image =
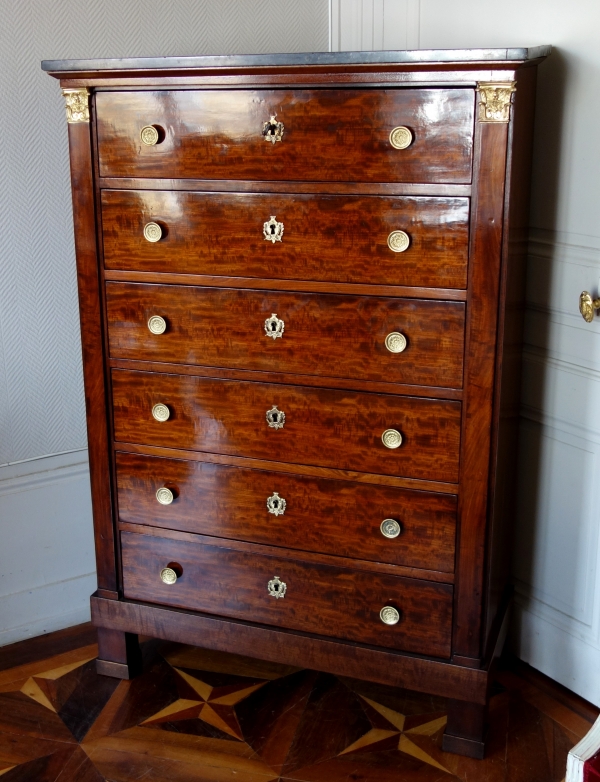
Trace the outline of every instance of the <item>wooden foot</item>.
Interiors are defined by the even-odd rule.
[[[448,720],[442,743],[443,750],[477,759],[483,759],[485,752],[485,741],[487,729],[487,707],[478,703],[449,699],[448,704]]]
[[[142,658],[137,635],[120,631],[99,627],[98,632],[98,644],[99,650],[96,662],[96,670],[100,674],[122,679],[130,679],[142,672]]]

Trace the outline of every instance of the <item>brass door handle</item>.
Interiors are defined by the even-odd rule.
[[[594,315],[594,310],[600,309],[600,298],[593,299],[589,292],[584,291],[580,294],[579,301],[579,310],[583,318],[588,323],[592,323]]]
[[[394,519],[388,518],[383,520],[380,526],[380,530],[382,535],[389,539],[393,539],[397,537],[401,534],[401,527],[398,521]]]
[[[403,438],[401,434],[398,430],[394,429],[386,429],[383,433],[381,438],[383,443],[386,448],[391,449],[395,449],[399,448],[402,444]]]

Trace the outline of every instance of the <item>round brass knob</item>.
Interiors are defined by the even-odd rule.
[[[142,128],[140,132],[140,136],[143,143],[148,146],[152,146],[157,144],[159,140],[159,135],[158,131],[156,127],[152,125],[149,125]]]
[[[160,316],[152,316],[148,321],[147,325],[150,332],[154,334],[159,335],[165,332],[167,325],[165,319]]]
[[[161,403],[155,404],[152,409],[152,414],[155,419],[160,422],[164,422],[168,420],[170,416],[170,411],[167,405]]]
[[[145,225],[143,231],[144,236],[147,241],[153,243],[158,242],[162,237],[162,228],[158,223],[150,222]]]
[[[400,432],[394,429],[388,429],[383,432],[381,440],[386,448],[391,449],[396,449],[401,446],[403,440],[402,436]]]
[[[399,523],[394,519],[389,518],[383,520],[380,526],[380,530],[383,536],[389,539],[393,539],[399,536],[401,532],[401,527]]]
[[[582,316],[587,323],[592,323],[595,309],[600,309],[600,298],[592,299],[592,297],[587,291],[583,291],[580,295],[579,302],[579,310]]]
[[[401,230],[397,230],[390,233],[387,240],[388,247],[394,252],[400,253],[408,249],[410,243],[410,239],[407,233]]]
[[[383,623],[387,625],[394,625],[398,623],[400,619],[400,614],[398,610],[391,606],[384,606],[380,612],[380,618]]]
[[[160,572],[160,577],[163,582],[168,585],[172,585],[176,583],[178,577],[177,573],[173,568],[169,567],[164,567]]]
[[[401,332],[392,332],[386,336],[385,345],[388,351],[392,353],[400,353],[404,351],[407,345],[406,337]]]
[[[410,146],[413,140],[413,135],[409,128],[402,126],[398,126],[391,131],[389,137],[390,142],[393,147],[400,150],[405,149]]]
[[[174,498],[174,494],[169,488],[165,487],[160,487],[156,492],[156,498],[158,502],[162,505],[169,505],[173,502]]]

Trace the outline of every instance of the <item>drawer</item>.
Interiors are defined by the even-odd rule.
[[[461,406],[460,402],[295,386],[120,370],[112,370],[115,437],[118,441],[211,452],[298,464],[304,464],[451,482],[458,481],[458,467]],[[391,449],[383,445],[382,438],[387,430],[397,430],[403,439],[399,447]],[[168,411],[168,420],[160,421],[152,417],[156,405]],[[392,435],[390,444],[396,445],[399,439]]]
[[[440,657],[448,657],[450,653],[452,602],[453,588],[448,585],[301,562],[199,543],[128,533],[121,533],[124,598],[162,604],[380,646]],[[380,611],[387,606],[395,608],[400,618],[396,625],[387,625],[380,620]],[[159,574],[166,567],[170,567],[181,575],[174,584],[164,584]],[[276,598],[269,591],[269,583],[277,578],[285,587],[279,585]]]
[[[400,489],[391,487],[315,478],[201,462],[161,458],[118,452],[116,458],[119,516],[121,521],[270,545],[451,573],[454,569],[457,500],[455,496]],[[157,492],[165,488],[171,492],[161,494],[162,503],[157,500]],[[385,519],[397,522],[386,525],[381,529]]]
[[[467,288],[469,199],[462,197],[412,197],[221,193],[103,190],[102,195],[102,216],[105,266],[110,269],[203,274],[209,275],[388,284],[431,287]],[[279,241],[265,240],[264,225],[272,216],[284,227]],[[393,231],[403,231],[410,241],[405,250],[393,251],[387,243]],[[159,241],[147,241],[143,229],[151,221],[162,227]]]
[[[211,366],[438,386],[457,387],[462,386],[464,340],[465,304],[460,302],[323,294],[315,294],[112,282],[106,285],[110,356],[119,358]],[[167,327],[164,332],[156,334],[149,329],[154,316],[162,317],[154,331]]]
[[[97,92],[96,99],[99,169],[102,177],[198,178],[203,179],[468,183],[471,179],[474,114],[474,89],[394,89],[230,90]],[[390,132],[399,125],[409,128],[413,142],[405,149],[394,148],[390,140]],[[284,127],[281,141],[271,143],[263,133],[273,115]],[[141,131],[146,126],[155,126],[159,143],[148,145],[142,142]]]

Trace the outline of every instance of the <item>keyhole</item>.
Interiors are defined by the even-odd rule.
[[[271,235],[274,235],[275,233],[275,226],[273,225],[271,225],[270,228]]]
[[[276,331],[277,324],[275,323],[271,323],[271,329],[272,331]]]
[[[279,504],[278,500],[274,500],[273,502],[273,506],[276,510],[279,506]]]
[[[272,421],[275,422],[277,421],[277,414],[274,413],[272,416]]]
[[[268,135],[272,135],[271,136],[275,135],[277,127],[275,124],[271,123],[268,127]]]
[[[279,591],[279,586],[278,584],[274,584],[274,589],[275,591]]]

